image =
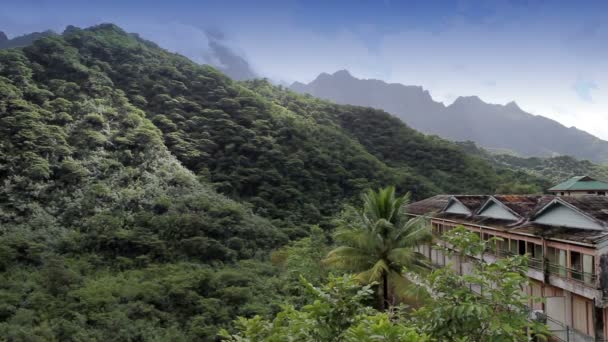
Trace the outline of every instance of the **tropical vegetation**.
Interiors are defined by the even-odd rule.
[[[324,260],[326,264],[333,265],[341,270],[356,273],[356,279],[366,283],[380,282],[382,286],[382,307],[386,309],[396,303],[396,298],[389,299],[390,284],[394,284],[393,289],[406,286],[407,281],[402,274],[404,267],[407,271],[419,273],[431,267],[424,256],[416,251],[415,247],[424,243],[430,242],[431,238],[429,225],[423,217],[409,219],[403,212],[405,205],[409,203],[409,194],[402,197],[395,196],[395,187],[387,187],[378,191],[368,190],[363,197],[363,210],[345,215],[334,236],[338,246],[330,252]]]
[[[395,183],[397,193],[411,192],[413,200],[441,192],[490,193],[499,188],[525,186],[540,191],[543,179],[523,173],[499,168],[447,141],[418,133],[386,113],[368,108],[338,105],[294,93],[263,80],[239,83],[208,66],[199,65],[109,23],[86,29],[70,27],[62,34],[44,37],[23,48],[0,50],[0,337],[12,341],[75,340],[156,341],[215,340],[220,329],[236,334],[233,320],[239,317],[270,319],[290,305],[305,316],[310,297],[300,285],[300,273],[317,286],[337,278],[328,277],[332,268],[321,260],[335,246],[330,238],[339,222],[334,219],[365,190]],[[385,314],[372,313],[345,329],[359,334],[392,323]],[[390,219],[378,226],[396,232],[411,226]],[[407,266],[411,255],[409,251],[393,259]],[[395,328],[396,334],[411,335],[410,329]],[[411,243],[395,236],[395,241],[409,248]]]

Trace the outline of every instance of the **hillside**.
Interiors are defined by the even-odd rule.
[[[44,37],[57,35],[56,33],[50,30],[40,32],[35,32],[19,36],[9,39],[4,32],[0,31],[0,49],[5,49],[18,47],[22,47],[30,45],[36,40]]]
[[[525,112],[514,101],[505,105],[489,104],[474,96],[456,98],[453,104],[447,106],[432,99],[430,93],[421,87],[386,83],[379,80],[354,78],[348,71],[343,70],[332,74],[321,73],[315,80],[308,84],[295,83],[290,87],[295,91],[334,101],[340,104],[349,104],[379,108],[395,115],[414,128],[428,134],[435,134],[454,141],[473,141],[484,148],[511,151],[522,156],[552,157],[559,155],[569,155],[599,163],[608,162],[608,142],[573,127],[568,128],[553,120]]]
[[[472,142],[463,142],[458,144],[467,152],[481,157],[488,161],[499,168],[506,168],[527,173],[531,175],[541,177],[551,181],[554,185],[574,176],[588,175],[594,178],[602,180],[608,179],[608,166],[595,164],[587,160],[578,160],[569,156],[561,156],[549,158],[544,158],[534,157],[524,158],[506,154],[491,153],[483,149],[478,147]]]
[[[59,36],[49,36],[21,49],[0,50],[0,299],[0,335],[11,340],[117,340],[213,340],[218,327],[227,327],[236,316],[268,315],[294,295],[281,269],[268,262],[270,252],[293,239],[308,235],[311,225],[318,224],[329,231],[332,216],[366,189],[392,183],[420,198],[439,192],[487,192],[516,189],[539,191],[545,184],[540,178],[495,167],[477,156],[470,156],[453,143],[422,135],[386,113],[369,108],[337,105],[270,85],[267,81],[235,82],[209,66],[202,66],[108,24],[83,30],[71,27]]]

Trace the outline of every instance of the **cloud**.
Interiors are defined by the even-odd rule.
[[[136,32],[146,39],[153,41],[163,48],[183,55],[198,63],[211,65],[219,69],[232,78],[240,80],[254,78],[258,75],[250,66],[243,53],[236,43],[230,40],[227,34],[218,28],[211,28],[203,29],[196,26],[173,21],[164,23],[131,21],[122,25],[127,31]]]
[[[573,85],[573,89],[580,99],[586,102],[593,102],[593,100],[591,92],[598,89],[598,87],[596,83],[592,81],[579,80]]]

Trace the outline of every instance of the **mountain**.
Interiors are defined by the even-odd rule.
[[[229,328],[236,316],[272,315],[298,295],[292,290],[299,281],[268,260],[273,251],[314,231],[323,238],[333,229],[333,218],[348,203],[355,202],[363,190],[396,183],[400,192],[411,191],[416,199],[440,192],[477,193],[524,191],[540,191],[546,184],[540,177],[495,167],[481,157],[468,154],[454,143],[420,134],[386,112],[369,108],[340,105],[295,93],[262,80],[235,82],[209,65],[200,65],[108,23],[86,29],[71,27],[62,34],[44,37],[23,48],[0,50],[0,311],[0,336],[10,340],[215,340],[218,328]]]
[[[4,32],[0,31],[0,49],[28,46],[34,41],[41,38],[49,36],[57,35],[56,33],[50,30],[40,32],[35,32],[19,36],[9,39]]]
[[[308,84],[296,82],[290,88],[295,91],[334,101],[340,104],[349,104],[379,108],[395,115],[414,128],[428,134],[435,134],[454,141],[473,141],[481,146],[493,150],[510,151],[516,155],[550,157],[560,155],[570,155],[580,159],[586,159],[600,163],[608,162],[608,142],[573,127],[568,128],[553,120],[525,112],[514,101],[505,105],[489,104],[475,96],[459,97],[449,107],[433,100],[429,92],[418,86],[408,86],[394,83],[390,84],[379,80],[354,78],[346,69],[330,74],[322,73],[313,81]]]
[[[238,54],[231,48],[227,44],[224,40],[222,35],[208,33],[210,54],[213,58],[211,60],[215,62],[210,65],[215,67],[234,80],[247,80],[257,78],[259,77],[254,71],[246,59]]]
[[[246,59],[240,55],[230,46],[221,32],[212,31],[205,32],[208,43],[209,50],[205,52],[204,60],[209,64],[215,67],[234,80],[247,80],[259,77]],[[35,32],[19,36],[9,40],[4,32],[0,31],[0,49],[29,46],[37,39],[49,36],[58,35],[50,29],[42,32]],[[71,30],[73,26],[67,26],[66,31]],[[192,58],[201,56],[188,56]]]

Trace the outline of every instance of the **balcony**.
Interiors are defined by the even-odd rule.
[[[537,270],[541,272],[543,271],[543,260],[541,259],[528,256],[528,267]],[[509,256],[514,256],[515,254],[508,250],[500,249],[496,250],[492,249],[488,249],[487,252],[500,258],[511,257]]]
[[[584,272],[580,270],[565,267],[558,264],[552,263],[548,263],[548,274],[556,276],[566,279],[571,280],[590,286],[595,286],[597,279],[597,275],[593,273]]]

